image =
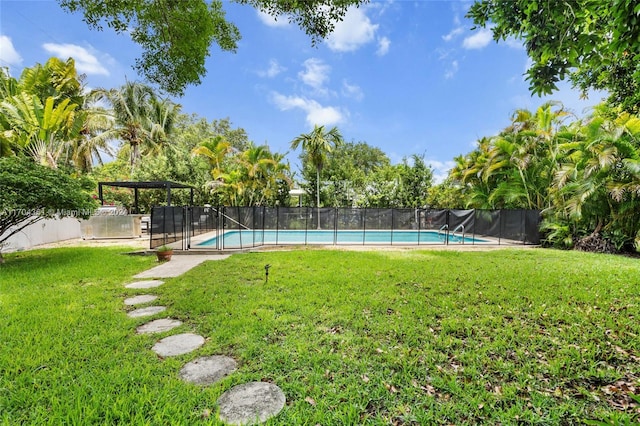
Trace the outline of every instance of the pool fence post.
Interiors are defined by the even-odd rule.
[[[279,208],[280,207],[276,206],[276,239],[275,244],[278,245],[279,231]]]
[[[308,205],[306,208],[305,206],[305,247],[308,243],[307,239],[308,227],[309,209]]]
[[[392,208],[391,211],[391,218],[390,241],[390,245],[393,245],[393,232],[395,224],[394,221],[394,214],[395,208]]]
[[[450,209],[447,209],[446,212],[446,220],[447,228],[445,234],[445,245],[448,245],[449,243],[449,235],[450,223],[449,225],[450,219]]]
[[[418,233],[417,244],[419,247],[420,243],[421,225],[421,218],[422,212],[425,210],[416,208],[417,216],[417,225]]]
[[[499,220],[499,224],[498,241],[498,245],[501,245],[501,239],[503,230],[502,221],[502,209],[500,209],[499,211],[498,209]]]
[[[472,241],[472,245],[475,245],[475,229],[477,217],[477,211],[478,210],[474,209],[473,222],[473,226]]]
[[[243,247],[242,238],[242,230],[240,224],[241,217],[240,216],[240,206],[236,206],[237,218],[238,218],[237,222],[238,226],[239,239],[240,245],[240,249],[244,248]]]
[[[367,244],[366,243],[366,226],[367,210],[368,210],[365,206],[363,213],[363,245]]]
[[[333,246],[338,245],[338,208],[334,206],[333,211]]]
[[[265,243],[265,236],[266,218],[266,207],[263,206],[262,225],[261,224],[262,235],[261,242],[263,246]]]

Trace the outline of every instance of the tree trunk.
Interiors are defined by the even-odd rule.
[[[132,143],[130,146],[130,158],[131,174],[133,174],[135,170],[136,164],[138,160],[140,157],[140,148],[138,143],[136,142],[137,143]]]

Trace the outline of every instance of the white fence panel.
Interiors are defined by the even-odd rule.
[[[25,228],[8,239],[5,246],[2,251],[7,252],[26,250],[38,245],[73,239],[81,238],[81,223],[78,218],[67,218],[58,219],[45,219],[40,221]]]

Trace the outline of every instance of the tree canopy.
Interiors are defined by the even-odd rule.
[[[118,33],[129,34],[132,40],[143,48],[142,57],[136,60],[135,69],[148,80],[170,94],[181,95],[189,84],[198,84],[206,73],[205,62],[210,53],[210,47],[214,43],[224,51],[234,52],[241,37],[239,29],[227,20],[222,1],[218,0],[123,0],[57,0],[64,9],[71,12],[81,12],[86,23],[93,29],[102,30],[104,24]],[[276,18],[285,18],[296,24],[310,36],[313,44],[333,31],[335,22],[342,20],[349,6],[361,4],[365,0],[308,0],[302,1],[280,0],[235,0],[242,4],[248,4]]]
[[[22,156],[0,158],[0,250],[7,239],[27,226],[45,218],[62,217],[80,217],[87,218],[96,206],[95,202],[88,193],[84,180],[72,177],[62,171],[39,165],[30,159]]]
[[[640,108],[640,20],[640,6],[637,2],[626,0],[569,0],[547,1],[517,0],[479,0],[472,5],[467,16],[473,20],[477,26],[490,28],[496,41],[513,37],[523,41],[532,64],[526,72],[531,91],[536,94],[547,95],[558,89],[556,83],[568,77],[585,95],[589,89],[603,89],[610,93],[610,103],[631,112],[638,112]]]

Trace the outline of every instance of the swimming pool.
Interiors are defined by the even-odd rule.
[[[347,244],[393,245],[446,244],[447,234],[433,230],[424,230],[418,231],[404,230],[308,230],[235,230],[225,232],[223,236],[215,237],[197,244],[193,247],[198,248],[214,247],[219,248],[236,248],[278,244],[287,245],[320,244],[322,245]],[[465,244],[488,243],[489,241],[469,236],[462,237],[458,234],[448,234],[448,244]]]

